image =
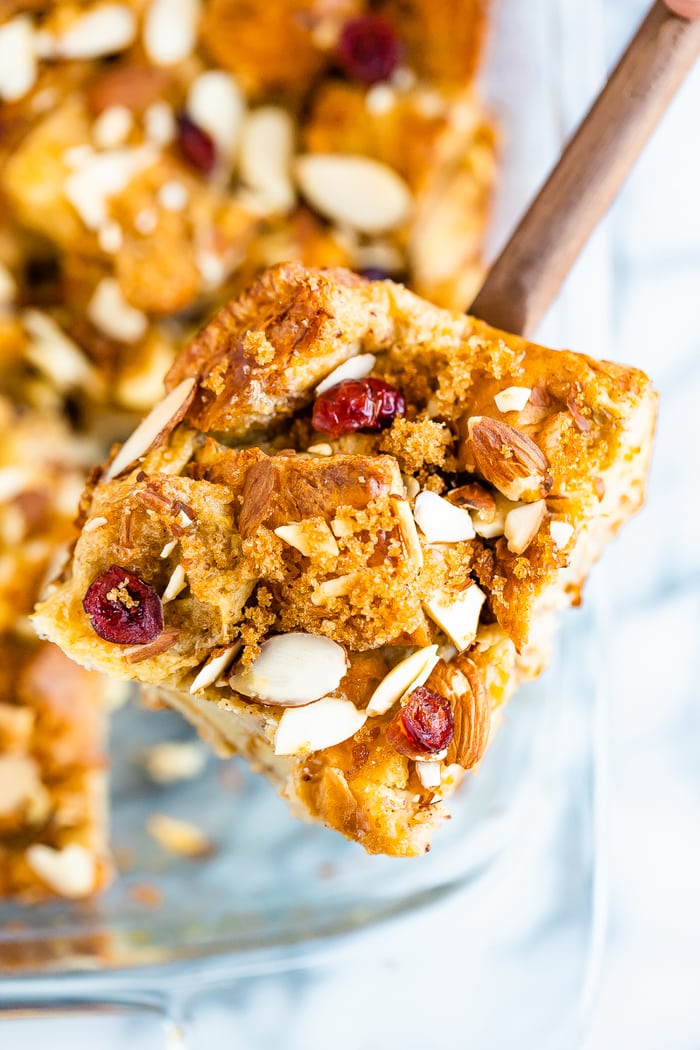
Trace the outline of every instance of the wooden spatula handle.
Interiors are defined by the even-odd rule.
[[[552,301],[585,242],[616,195],[641,150],[700,51],[700,21],[689,21],[673,14],[658,0],[649,12],[603,90],[566,147],[561,158],[490,271],[469,312],[493,325],[525,336],[531,334]],[[696,125],[688,128],[688,136],[700,134],[700,114]]]

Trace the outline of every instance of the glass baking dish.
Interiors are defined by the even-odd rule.
[[[140,757],[150,743],[190,738],[190,729],[173,714],[147,712],[129,704],[114,716],[111,748],[113,839],[120,875],[110,892],[91,904],[62,903],[31,908],[0,906],[0,1010],[129,1007],[178,1017],[190,995],[222,980],[295,966],[308,960],[329,940],[420,909],[452,893],[469,896],[470,888],[513,877],[519,864],[508,861],[527,827],[535,836],[551,870],[559,865],[575,873],[574,888],[561,881],[561,896],[531,902],[530,924],[517,937],[532,937],[565,911],[577,932],[569,958],[568,998],[556,1007],[556,1024],[570,1023],[589,990],[600,938],[602,914],[596,844],[596,763],[600,697],[593,654],[601,650],[600,599],[593,599],[582,612],[567,614],[555,665],[511,703],[504,723],[477,776],[470,778],[452,805],[453,820],[437,835],[431,855],[410,862],[370,856],[330,832],[294,822],[268,785],[232,760],[224,763],[211,757],[199,778],[167,787],[154,785],[144,774]],[[598,84],[601,51],[596,4],[570,5],[564,0],[497,0],[482,87],[500,126],[501,177],[488,240],[491,255],[558,154],[566,134]],[[603,238],[596,239],[542,327],[542,341],[604,355],[607,332],[604,285],[607,262]],[[210,857],[195,861],[166,856],[144,830],[147,816],[155,810],[196,822],[216,845]]]

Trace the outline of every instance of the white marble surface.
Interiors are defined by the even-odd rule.
[[[648,370],[661,392],[660,422],[648,505],[603,561],[610,597],[609,665],[598,669],[610,682],[604,737],[604,812],[596,850],[608,920],[600,967],[594,968],[586,1023],[574,1012],[584,979],[579,964],[586,952],[589,919],[566,907],[567,894],[574,895],[578,872],[561,854],[560,822],[566,815],[551,806],[551,820],[524,831],[512,861],[523,880],[515,895],[512,878],[482,888],[339,946],[305,970],[248,979],[218,989],[201,1000],[184,1045],[211,1050],[303,1050],[310,1046],[349,1050],[402,1047],[411,1050],[442,1044],[490,1050],[545,1050],[551,1048],[598,1050],[696,1050],[700,1043],[700,582],[698,427],[700,420],[700,67],[685,85],[611,215],[607,230],[613,249],[613,356]],[[103,1018],[5,1022],[0,1035],[2,1050],[116,1048],[128,1045],[134,1050],[181,1044],[177,1032],[164,1033],[156,1019]],[[639,0],[608,0],[605,29],[611,59],[644,6]],[[577,331],[570,331],[569,344],[577,347]]]

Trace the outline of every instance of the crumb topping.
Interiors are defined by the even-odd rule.
[[[111,589],[106,595],[106,599],[111,602],[118,603],[128,610],[132,610],[138,608],[140,604],[139,600],[135,598],[129,593],[128,586],[128,580],[124,579],[121,583]]]
[[[479,763],[488,742],[492,711],[510,695],[517,664],[536,666],[530,627],[573,563],[578,540],[601,512],[601,498],[612,516],[629,513],[633,502],[612,506],[603,484],[627,454],[629,421],[637,413],[653,415],[653,396],[642,373],[565,352],[554,352],[438,309],[388,281],[365,281],[343,270],[310,271],[290,263],[268,271],[240,298],[226,307],[186,347],[167,380],[170,390],[194,377],[196,386],[182,421],[148,450],[137,467],[105,482],[96,478],[84,503],[84,520],[105,519],[99,529],[84,530],[75,548],[70,578],[39,610],[40,619],[67,622],[71,648],[117,674],[165,688],[167,697],[197,696],[199,704],[257,722],[245,753],[264,768],[288,759],[284,790],[312,814],[376,850],[398,851],[405,840],[415,844],[434,818],[432,809],[461,773]],[[161,596],[177,572],[188,585],[171,589],[163,606],[163,643],[129,655],[92,634],[80,607],[86,587],[111,563],[113,548],[129,544],[123,562]],[[371,376],[340,380],[358,390],[399,392],[402,412],[387,417],[385,428],[339,426],[325,432],[323,454],[315,454],[314,407],[336,387],[316,393],[324,378],[357,355],[372,355]],[[323,696],[312,689],[318,667],[286,676],[284,660],[306,652],[309,637],[335,648],[347,663],[346,675]],[[408,660],[422,652],[428,678],[397,696],[394,689]],[[388,709],[370,707],[371,697],[393,673]],[[204,669],[227,651],[234,662],[214,681]],[[269,663],[276,639],[290,641],[291,651]],[[577,596],[576,569],[567,593]],[[121,583],[113,588],[115,601],[124,599]],[[642,499],[642,469],[634,499]]]

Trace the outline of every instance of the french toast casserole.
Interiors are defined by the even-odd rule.
[[[168,395],[92,476],[81,501],[81,535],[67,564],[33,618],[36,629],[84,667],[139,682],[194,723],[220,753],[238,752],[271,779],[298,815],[329,825],[372,851],[404,856],[422,853],[446,812],[445,799],[482,758],[502,706],[519,683],[538,674],[547,661],[553,614],[579,597],[583,581],[605,543],[642,502],[657,398],[647,378],[636,369],[545,348],[430,304],[391,280],[371,281],[342,269],[315,270],[289,263],[270,269],[218,314],[184,347],[167,376]]]

